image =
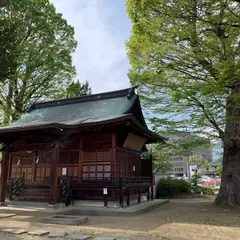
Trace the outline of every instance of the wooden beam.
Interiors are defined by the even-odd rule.
[[[23,150],[23,151],[30,150],[40,149],[45,150],[51,150],[50,143],[38,143],[36,144],[18,144],[9,148],[10,153],[11,152],[15,152]]]
[[[49,203],[52,205],[56,205],[57,201],[57,196],[58,178],[58,172],[59,154],[59,148],[58,146],[53,150],[52,155],[51,171],[50,180],[50,187],[51,191],[50,195],[50,199]]]
[[[7,185],[8,170],[9,164],[10,155],[8,153],[8,149],[6,149],[2,156],[1,171],[0,188],[0,205],[2,206],[6,205],[5,202],[6,193]]]

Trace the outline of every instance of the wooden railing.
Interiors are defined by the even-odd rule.
[[[8,180],[9,190],[9,200],[13,200],[14,198],[14,197],[18,196],[21,189],[24,185],[25,178],[25,174],[23,174],[22,177],[16,178],[11,178]]]
[[[72,188],[79,188],[83,187],[90,188],[116,188],[129,187],[127,188],[142,186],[142,187],[146,186],[150,186],[152,185],[152,181],[151,177],[113,177],[109,178],[95,177],[59,177],[59,184],[62,181],[70,180]]]
[[[98,188],[103,189],[105,188],[110,189],[116,189],[120,192],[119,196],[120,206],[124,208],[124,198],[126,198],[126,205],[130,205],[130,189],[136,189],[138,193],[138,202],[141,203],[141,189],[146,189],[147,193],[147,200],[153,199],[153,192],[152,177],[113,177],[109,178],[91,177],[59,177],[59,185],[60,189],[59,200],[61,202],[65,202],[66,205],[69,205],[73,201],[72,196],[72,190],[94,189]],[[104,197],[104,206],[108,206],[108,198],[107,193]],[[149,187],[151,190],[152,195],[150,198],[150,194]]]

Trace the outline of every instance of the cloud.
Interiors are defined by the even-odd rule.
[[[126,55],[125,42],[129,38],[131,26],[125,11],[124,0],[70,0],[52,0],[58,12],[62,12],[64,17],[75,29],[75,37],[78,42],[78,46],[75,53],[73,55],[73,61],[77,71],[77,78],[81,81],[88,80],[92,89],[93,93],[115,90],[127,87],[129,87],[129,81],[127,75],[128,70],[130,66]]]

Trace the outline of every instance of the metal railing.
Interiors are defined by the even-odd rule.
[[[11,178],[8,180],[9,192],[9,200],[13,200],[14,198],[15,197],[19,195],[21,189],[24,185],[25,179],[25,174],[23,173],[22,177],[16,178]]]
[[[72,200],[72,194],[71,183],[71,179],[67,178],[65,179],[60,179],[59,190],[59,202],[61,203],[65,203],[66,206],[70,205]]]

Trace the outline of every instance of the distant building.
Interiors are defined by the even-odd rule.
[[[173,166],[172,171],[171,169],[168,173],[171,175],[178,176],[187,176],[189,171],[188,168],[188,157],[184,156],[175,156],[171,157],[171,162]]]
[[[177,155],[171,157],[171,161],[173,166],[172,170],[169,171],[168,174],[180,177],[186,177],[195,173],[196,166],[191,166],[189,163],[189,156],[183,156]],[[188,132],[178,132],[171,136],[169,137],[170,141],[172,140],[173,142],[189,140],[196,141],[200,141],[199,142],[203,141],[207,142],[207,140],[206,139],[192,134]],[[204,160],[209,160],[207,161],[212,162],[213,159],[212,154],[212,147],[208,147],[200,145],[201,146],[196,146],[194,150],[188,155],[198,154],[202,155]],[[211,146],[210,140],[209,142],[209,146]]]
[[[210,176],[214,176],[218,175],[218,173],[217,169],[220,165],[221,166],[222,163],[219,161],[217,162],[212,162],[208,168],[207,169],[205,168],[200,169],[199,172],[200,175],[206,175],[212,177]]]

